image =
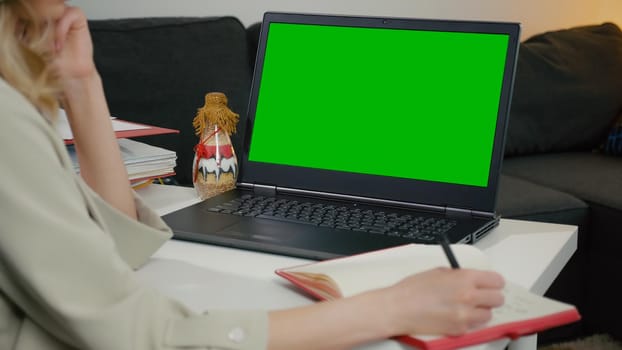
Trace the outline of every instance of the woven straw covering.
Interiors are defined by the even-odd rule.
[[[203,131],[213,125],[216,125],[230,135],[236,132],[236,126],[239,120],[239,114],[232,112],[227,105],[228,100],[224,93],[216,92],[210,92],[205,95],[205,103],[203,107],[198,109],[197,113],[193,121],[196,135],[202,135]]]

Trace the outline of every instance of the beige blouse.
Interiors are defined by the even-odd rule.
[[[266,311],[210,311],[199,314],[143,285],[137,280],[133,271],[147,261],[152,253],[171,236],[170,230],[159,217],[136,198],[139,221],[132,220],[107,204],[75,174],[64,144],[50,125],[22,95],[0,78],[0,339],[0,349],[38,350],[63,349],[262,349],[266,348],[268,327]]]

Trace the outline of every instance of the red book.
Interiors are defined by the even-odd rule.
[[[129,138],[161,134],[179,133],[179,130],[172,129],[137,123],[122,120],[114,118],[115,119],[111,119],[115,133],[117,138]],[[63,137],[65,144],[73,144],[73,137],[70,133],[64,133]]]
[[[112,126],[117,138],[129,138],[161,134],[179,133],[179,130],[160,127],[127,121],[111,117]],[[73,144],[73,135],[65,112],[61,109],[59,112],[58,118],[55,125],[57,131],[63,139],[66,145]]]
[[[318,300],[330,300],[353,295],[369,290],[389,286],[410,275],[440,266],[448,266],[448,260],[440,246],[430,245],[409,244],[403,246],[292,267],[279,269],[275,272]],[[581,317],[575,306],[538,295],[510,282],[506,282],[504,305],[493,310],[493,319],[483,327],[472,330],[461,336],[423,335],[405,335],[393,339],[422,349],[446,350],[484,343],[503,338],[513,339],[551,328],[578,321]],[[461,266],[478,269],[491,269],[487,256],[479,249],[471,245],[455,244],[452,248]]]

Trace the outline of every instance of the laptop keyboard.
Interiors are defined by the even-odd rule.
[[[438,241],[438,235],[447,231],[457,224],[455,220],[435,217],[413,215],[384,211],[378,211],[348,206],[331,205],[261,196],[248,194],[208,209],[209,211],[230,214],[270,219],[332,228],[408,238],[423,241],[434,242]]]

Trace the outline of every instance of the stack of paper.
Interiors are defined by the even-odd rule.
[[[166,177],[174,175],[174,169],[176,165],[176,152],[144,143],[129,139],[119,138],[118,141],[122,157],[128,173],[129,179],[134,183],[149,179]],[[73,163],[74,168],[79,174],[80,168],[74,145],[66,145]]]

